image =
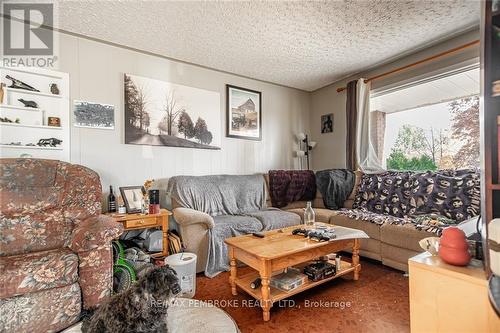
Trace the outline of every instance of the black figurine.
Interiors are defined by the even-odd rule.
[[[34,101],[29,101],[22,99],[18,99],[18,101],[22,103],[25,107],[34,108],[38,108],[38,104]]]
[[[39,146],[47,146],[56,147],[56,146],[61,144],[62,142],[62,140],[54,138],[48,138],[46,139],[40,139],[37,144]]]
[[[60,92],[58,87],[57,84],[53,83],[51,84],[50,85],[50,89],[51,93],[55,95],[59,95]]]
[[[12,81],[11,85],[8,88],[20,89],[38,92],[40,92],[40,91],[22,81],[14,78],[9,75],[6,75],[6,78]]]

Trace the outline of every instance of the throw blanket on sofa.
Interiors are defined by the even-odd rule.
[[[316,183],[318,189],[322,195],[324,204],[326,208],[336,210],[340,209],[352,191],[355,183],[355,175],[351,170],[343,169],[329,169],[327,170],[323,170],[316,172]]]
[[[480,186],[479,173],[475,170],[450,170],[430,171],[421,173],[388,171],[380,174],[363,175],[352,210],[343,210],[339,213],[354,219],[362,220],[378,224],[388,223],[395,224],[413,224],[417,229],[435,233],[439,235],[445,227],[464,221],[476,216],[480,213]],[[431,214],[432,218],[425,218]]]
[[[208,249],[207,264],[205,268],[205,275],[212,278],[221,272],[229,270],[229,266],[227,246],[224,242],[225,238],[266,230],[270,230],[300,224],[300,216],[294,213],[282,211],[277,209],[265,209],[265,181],[263,175],[246,175],[242,176],[226,175],[216,175],[212,176],[179,176],[173,177],[169,180],[168,191],[172,197],[180,206],[204,212],[212,216],[214,221],[214,227],[208,230]]]
[[[175,201],[181,206],[204,212],[212,216],[225,215],[239,215],[249,212],[261,210],[265,205],[265,182],[262,175],[211,175],[207,176],[177,176],[170,178],[168,186],[168,192]]]
[[[440,236],[444,228],[458,224],[458,222],[436,214],[427,214],[415,216],[401,218],[389,215],[376,213],[363,209],[348,209],[342,208],[338,213],[338,215],[343,215],[355,220],[359,220],[372,223],[379,225],[387,224],[404,225],[409,225],[413,227],[417,230],[421,230],[437,234],[435,235]]]
[[[214,217],[214,228],[209,230],[209,240],[207,264],[205,268],[205,275],[210,278],[215,276],[224,271],[230,271],[228,250],[224,240],[228,238],[252,233],[282,228],[300,224],[301,222],[300,216],[294,213],[279,210],[274,208],[269,209],[253,212],[238,216],[223,215]]]
[[[316,179],[313,171],[309,170],[271,170],[269,173],[269,188],[271,199],[273,206],[279,208],[284,207],[288,204],[295,201],[311,201],[315,198],[316,192]]]

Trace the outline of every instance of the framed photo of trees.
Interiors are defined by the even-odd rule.
[[[260,141],[262,138],[262,119],[261,96],[261,92],[230,85],[226,85],[227,131],[226,137],[237,138]]]
[[[125,144],[149,145],[207,149],[220,149],[221,139],[220,99],[219,93],[129,74],[124,74]]]

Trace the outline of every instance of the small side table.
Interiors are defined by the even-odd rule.
[[[165,209],[161,209],[159,214],[142,214],[138,213],[130,214],[126,214],[112,213],[107,215],[113,218],[118,222],[122,223],[125,231],[152,228],[161,228],[163,236],[162,248],[162,252],[152,253],[151,257],[155,258],[157,257],[168,256],[168,230],[169,216],[173,214]]]

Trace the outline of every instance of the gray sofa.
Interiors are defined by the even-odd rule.
[[[224,238],[255,232],[280,228],[300,224],[301,220],[299,215],[274,208],[268,208],[266,201],[266,184],[263,175],[215,175],[213,176],[179,176],[173,177],[169,180],[168,191],[171,197],[174,218],[178,225],[180,233],[187,251],[197,255],[197,272],[203,272],[210,277],[214,276],[220,272],[229,270],[227,254],[227,249],[224,243]]]

